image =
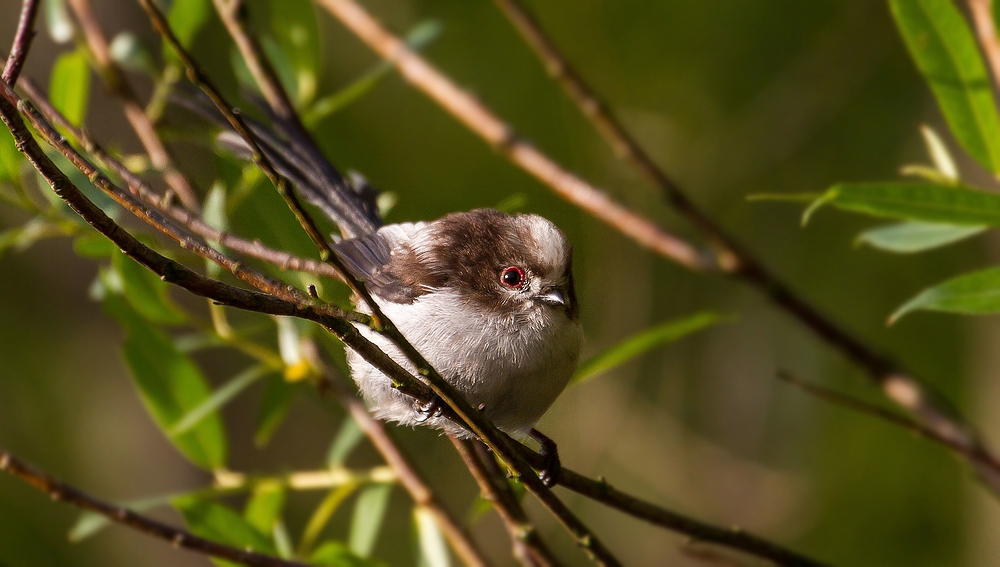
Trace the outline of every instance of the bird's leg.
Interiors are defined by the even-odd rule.
[[[436,418],[442,415],[444,404],[439,396],[434,395],[433,398],[426,402],[418,400],[413,400],[413,408],[417,415],[416,420],[419,424],[431,418]]]
[[[559,458],[557,444],[551,439],[536,429],[532,428],[529,433],[532,438],[539,443],[540,447],[539,453],[543,458],[543,465],[541,469],[538,473],[539,478],[548,487],[556,486],[561,470],[561,463]]]

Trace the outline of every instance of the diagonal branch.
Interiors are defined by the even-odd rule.
[[[96,64],[98,73],[110,89],[120,100],[126,117],[149,156],[154,167],[161,172],[166,183],[189,211],[196,211],[200,208],[197,198],[188,180],[175,166],[173,158],[156,131],[154,124],[146,113],[136,94],[111,56],[108,42],[99,24],[94,17],[89,0],[70,0],[70,4],[79,21],[88,47]]]
[[[1000,39],[998,39],[992,8],[993,0],[968,0],[969,9],[980,45],[988,63],[996,86],[1000,88]]]
[[[45,493],[53,500],[66,502],[81,509],[96,513],[114,522],[137,530],[143,533],[170,543],[173,547],[185,549],[218,558],[253,567],[308,567],[306,564],[282,559],[250,550],[239,549],[196,536],[186,531],[172,527],[133,511],[110,504],[56,479],[26,464],[8,452],[0,449],[0,471],[6,472]]]
[[[962,448],[962,453],[980,456],[971,464],[986,487],[1000,495],[1000,459],[990,451],[974,429],[950,405],[943,396],[897,366],[894,362],[843,329],[794,292],[694,205],[643,151],[647,168],[643,170],[665,193],[670,204],[697,227],[719,249],[714,263],[724,272],[756,288],[819,337],[866,371],[870,380],[882,389],[886,396],[925,425],[951,440],[951,446]],[[704,263],[691,246],[668,235],[646,218],[627,210],[610,200],[605,193],[566,171],[531,145],[514,137],[511,128],[470,95],[386,30],[353,0],[316,0],[380,55],[394,64],[405,79],[421,90],[511,161],[540,180],[565,199],[667,259],[694,270],[704,268]]]
[[[40,4],[40,0],[25,0],[22,5],[22,10],[9,58],[3,67],[2,79],[9,84],[14,85],[17,81],[26,58],[32,41],[35,35],[34,24]]]

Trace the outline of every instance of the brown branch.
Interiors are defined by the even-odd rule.
[[[308,567],[304,563],[289,561],[250,550],[240,549],[199,537],[181,529],[172,527],[127,509],[103,501],[30,466],[4,450],[0,450],[0,471],[4,471],[34,487],[49,496],[53,501],[63,501],[81,509],[101,515],[113,522],[132,528],[145,534],[170,543],[173,547],[185,549],[202,554],[253,567]]]
[[[922,423],[949,438],[966,453],[981,455],[983,459],[972,464],[985,485],[1000,495],[1000,460],[990,452],[974,430],[949,405],[941,395],[897,367],[893,362],[841,328],[796,294],[697,208],[633,140],[630,144],[639,151],[633,155],[633,161],[659,187],[664,191],[671,205],[694,224],[717,248],[717,265],[725,272],[760,290],[775,303],[864,370],[889,398],[912,414]],[[691,247],[682,241],[660,239],[662,232],[655,224],[611,201],[604,193],[567,172],[532,146],[511,136],[511,128],[384,28],[352,0],[316,0],[375,51],[395,65],[403,77],[433,99],[510,160],[548,185],[561,196],[667,259],[693,269],[704,266]],[[599,105],[586,113],[601,115]],[[669,241],[670,246],[653,245]]]
[[[512,541],[515,555],[521,563],[527,567],[547,567],[560,565],[539,535],[537,528],[530,522],[520,503],[507,482],[504,472],[498,465],[485,445],[474,441],[459,439],[449,434],[451,441],[479,486],[482,497],[489,501],[500,517],[505,526]]]
[[[992,6],[993,0],[967,0],[979,43],[989,65],[995,83],[1000,89],[1000,43],[998,39],[992,12]]]
[[[24,0],[18,24],[9,57],[3,68],[2,79],[9,84],[14,85],[17,81],[35,35],[34,25],[40,3],[40,0]]]
[[[200,207],[197,198],[189,182],[175,166],[173,158],[157,133],[154,125],[118,66],[112,58],[107,40],[99,24],[95,18],[89,0],[70,0],[70,4],[79,22],[88,47],[96,64],[98,73],[102,78],[107,86],[121,102],[126,117],[149,156],[154,167],[161,172],[166,183],[188,210],[197,211]]]
[[[466,565],[477,567],[485,567],[489,565],[482,553],[448,510],[438,502],[431,487],[395,442],[383,422],[377,420],[370,414],[351,387],[347,385],[343,377],[333,370],[323,361],[318,349],[313,341],[305,341],[303,350],[311,365],[318,370],[324,380],[323,385],[332,389],[339,402],[345,406],[351,416],[396,474],[400,483],[407,491],[416,505],[429,510],[451,547]]]

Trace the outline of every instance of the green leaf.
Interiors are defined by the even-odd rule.
[[[87,511],[80,514],[77,520],[69,532],[68,539],[74,543],[78,543],[95,535],[112,524],[112,520],[96,513]],[[143,512],[167,504],[171,499],[167,497],[156,497],[122,504],[121,507],[134,512]]]
[[[99,259],[111,258],[117,249],[115,245],[103,235],[95,232],[89,232],[73,240],[73,247],[76,254],[83,257]]]
[[[413,508],[414,520],[417,532],[419,546],[418,567],[450,567],[450,558],[444,538],[432,514],[426,508],[417,506]]]
[[[581,365],[572,379],[572,383],[582,382],[618,366],[659,346],[673,342],[725,320],[723,316],[714,313],[704,312],[679,320],[671,320],[644,330],[607,349]]]
[[[990,79],[970,29],[952,0],[891,0],[890,4],[898,26],[920,71],[930,86],[955,137],[976,161],[994,173],[1000,173],[1000,124],[995,107]]]
[[[272,533],[276,524],[280,521],[286,498],[285,488],[279,483],[263,483],[256,487],[246,505],[244,512],[244,519],[261,534],[267,536]]]
[[[45,0],[45,17],[46,27],[50,37],[56,44],[67,43],[73,39],[74,26],[67,10],[66,4],[66,0]]]
[[[208,539],[240,548],[276,556],[276,550],[271,541],[260,533],[236,512],[220,504],[199,497],[181,497],[172,503],[183,516],[191,532],[196,535]],[[236,564],[226,561],[212,559],[216,564],[226,566],[235,566]]]
[[[260,447],[267,445],[282,422],[287,413],[296,390],[295,384],[290,383],[279,376],[268,380],[258,416],[258,422],[254,440],[255,444]]]
[[[349,416],[343,420],[341,427],[328,452],[327,461],[328,468],[335,468],[342,467],[346,459],[358,444],[363,437],[363,432],[354,419]]]
[[[189,48],[199,32],[207,22],[212,11],[210,0],[174,0],[167,15],[168,22],[171,29],[183,47]],[[179,59],[172,48],[163,40],[162,51],[166,60],[172,63],[179,63]]]
[[[972,315],[984,315],[1000,312],[1000,266],[970,273],[946,281],[923,291],[896,310],[889,319],[889,324],[893,324],[905,315],[914,311],[923,310]]]
[[[295,93],[295,100],[301,104],[312,100],[316,93],[322,53],[316,8],[311,0],[284,0],[271,3],[268,23],[270,34],[276,42],[265,41],[265,45],[271,43],[274,49],[268,53],[276,63],[275,52],[280,52],[281,58],[287,60],[286,65],[276,65],[277,68],[284,68],[295,74],[286,83],[289,93]]]
[[[970,226],[1000,226],[1000,194],[971,188],[920,183],[887,182],[883,183],[837,184],[819,197],[807,211],[808,215],[823,205],[831,204],[843,210],[879,217],[943,224]]]
[[[82,49],[77,50],[60,55],[54,65],[51,75],[49,97],[54,107],[62,113],[70,123],[76,126],[82,126],[85,117],[89,95],[90,75],[89,63]]]
[[[947,245],[982,233],[987,228],[979,226],[959,226],[918,222],[906,222],[870,229],[860,234],[855,241],[857,245],[868,245],[881,250],[898,253],[916,253]]]
[[[349,540],[349,547],[356,554],[363,557],[370,557],[383,522],[392,488],[391,484],[377,484],[366,487],[359,495],[356,501],[351,526]]]
[[[20,170],[21,166],[24,162],[23,158],[17,150],[11,132],[5,127],[0,127],[0,181],[7,181],[19,183],[21,178]]]
[[[353,553],[347,545],[342,542],[336,541],[327,541],[317,548],[310,558],[310,564],[334,567],[378,567],[384,565],[383,563],[360,557]]]
[[[185,322],[187,316],[169,299],[168,292],[170,285],[164,282],[153,273],[116,249],[112,256],[112,266],[121,278],[125,298],[141,316],[153,322],[169,325],[177,325]]]
[[[259,364],[249,368],[232,379],[227,383],[219,388],[200,404],[189,411],[172,427],[168,433],[172,437],[184,434],[198,425],[207,417],[214,414],[222,407],[259,379],[272,371],[265,365]]]
[[[331,490],[314,511],[306,525],[301,536],[299,554],[306,555],[311,548],[344,500],[360,487],[359,483],[352,480]]]
[[[105,301],[106,308],[121,321],[126,330],[123,353],[142,401],[160,428],[166,431],[186,414],[203,403],[209,396],[209,387],[198,367],[185,355],[178,351],[167,336],[143,319],[116,294],[106,294]],[[170,438],[179,451],[195,464],[206,469],[220,468],[225,464],[227,448],[222,422],[216,414],[205,418],[187,433]]]

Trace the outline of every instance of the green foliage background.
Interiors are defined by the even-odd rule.
[[[568,389],[539,426],[559,443],[565,464],[707,521],[739,525],[831,563],[846,565],[988,565],[1000,555],[1000,507],[946,451],[885,424],[827,405],[775,380],[777,368],[874,400],[880,399],[859,372],[748,288],[718,277],[693,275],[655,257],[565,203],[503,160],[392,73],[365,96],[316,125],[316,137],[337,166],[360,171],[376,186],[399,195],[389,221],[433,218],[450,211],[496,205],[515,195],[563,228],[575,245],[577,278],[587,337],[585,359],[649,326],[700,311],[734,314],[735,318]],[[948,132],[883,2],[864,0],[753,0],[742,2],[549,0],[532,6],[552,36],[665,167],[706,209],[808,298],[860,336],[897,357],[947,395],[994,441],[1000,439],[1000,363],[997,322],[918,313],[887,329],[886,316],[921,289],[996,260],[996,238],[979,238],[917,257],[889,255],[849,244],[871,220],[821,211],[803,231],[797,207],[746,202],[749,194],[819,192],[838,182],[896,178],[900,164],[928,161],[917,127],[923,122]],[[93,493],[122,501],[198,488],[209,480],[176,452],[142,408],[120,352],[124,331],[87,295],[98,265],[75,255],[67,239],[55,239],[0,257],[0,445]],[[367,4],[397,32],[433,19],[443,30],[424,53],[545,151],[623,202],[688,236],[698,236],[606,149],[489,1],[385,1]],[[0,563],[10,567],[208,564],[123,529],[113,529],[77,546],[65,541],[76,512],[0,475]],[[304,386],[287,421],[264,451],[253,446],[257,408],[264,389],[261,384],[223,410],[233,469],[275,473],[320,467],[344,415]],[[682,539],[568,494],[569,502],[627,565],[700,564],[679,551]],[[449,505],[465,514],[477,492],[448,443],[432,432],[400,429],[398,434]],[[318,98],[338,91],[378,65],[375,56],[323,13],[318,18],[323,73],[315,86]],[[393,565],[413,563],[408,498],[396,489],[373,555]],[[130,152],[138,149],[113,100],[95,80],[85,123],[97,139]],[[194,42],[198,58],[233,91],[229,38],[214,17]],[[108,32],[130,30],[156,46],[145,15],[133,3],[105,0],[93,4]],[[236,374],[246,361],[230,351],[210,350],[196,359],[215,386]],[[199,186],[206,188],[216,167],[200,147],[179,140],[173,146]],[[46,86],[58,48],[43,32],[26,66],[26,74]],[[549,517],[532,507],[548,540],[573,564],[585,561]],[[239,230],[258,229],[279,244],[307,252],[304,240],[284,241],[294,228],[247,218]],[[475,535],[498,557],[507,557],[508,541],[491,517],[476,525]],[[289,499],[288,525],[297,534],[316,502],[315,495],[294,494]],[[0,4],[0,45],[9,45],[18,5]],[[990,187],[991,177],[966,157],[958,163],[964,179]],[[358,467],[378,463],[373,450],[363,445],[348,461]],[[259,22],[282,11],[262,1],[248,3]],[[2,203],[0,227],[14,226],[26,217]],[[336,516],[329,535],[345,540],[350,512]],[[168,125],[182,131],[191,121],[168,115]],[[184,305],[198,304],[178,293],[172,296]],[[144,94],[149,82],[134,79]]]

